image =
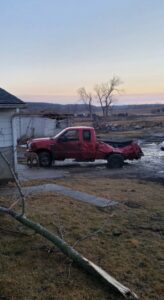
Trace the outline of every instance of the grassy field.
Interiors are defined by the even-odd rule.
[[[27,202],[27,215],[57,234],[62,235],[66,241],[72,245],[78,240],[92,232],[91,237],[78,243],[76,249],[137,293],[143,300],[162,300],[163,283],[162,278],[162,269],[164,262],[162,238],[164,230],[162,227],[164,211],[163,202],[164,187],[160,184],[136,180],[100,178],[102,177],[90,178],[75,176],[66,180],[62,179],[53,182],[71,187],[80,191],[84,191],[94,195],[116,200],[120,203],[117,207],[101,209],[76,201],[68,197],[50,193],[30,196]],[[86,299],[105,299],[118,300],[122,298],[110,290],[96,279],[87,274],[76,266],[50,243],[16,222],[1,214],[0,223],[0,299],[10,300],[25,299],[75,299],[79,300]],[[8,205],[10,200],[0,196],[0,204]],[[93,232],[102,227],[103,228],[96,236]]]

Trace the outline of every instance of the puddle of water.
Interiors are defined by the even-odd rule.
[[[136,163],[136,167],[142,172],[146,174],[146,173],[148,174],[144,176],[157,177],[164,178],[164,151],[161,151],[160,149],[160,145],[157,143],[141,143],[140,145],[144,154],[144,156],[138,161],[137,162],[135,161],[130,162],[130,164],[135,165]]]
[[[142,147],[144,154],[143,160],[148,160],[148,158],[151,162],[156,163],[160,163],[164,164],[164,151],[162,151],[160,150],[160,146],[157,144],[153,143],[151,144],[146,144],[142,146]]]

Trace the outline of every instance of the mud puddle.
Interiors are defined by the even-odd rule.
[[[134,161],[128,163],[134,166],[136,166],[136,169],[139,169],[140,172],[142,172],[144,173],[139,175],[142,177],[158,179],[159,177],[159,182],[161,178],[162,179],[164,180],[164,151],[161,151],[160,148],[160,144],[154,143],[148,143],[141,145],[142,150],[144,154],[144,155],[137,163]]]

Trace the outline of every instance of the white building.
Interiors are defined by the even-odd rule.
[[[17,127],[16,127],[14,115],[19,112],[19,108],[21,108],[24,106],[24,102],[19,99],[13,95],[4,90],[0,88],[0,153],[3,153],[7,159],[10,163],[12,167],[16,170],[17,160],[16,145],[17,147]],[[0,182],[6,181],[12,178],[12,176],[9,168],[7,164],[4,160],[0,154]]]

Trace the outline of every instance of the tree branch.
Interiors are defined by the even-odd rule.
[[[1,151],[0,154],[1,156],[8,166],[15,182],[17,187],[20,194],[22,205],[22,209],[21,216],[23,216],[25,212],[25,197],[22,191],[21,186],[19,180],[16,175],[15,172],[10,163],[6,157]],[[20,201],[18,200],[16,201],[12,204],[10,208],[12,208]]]
[[[106,220],[102,226],[96,230],[92,232],[91,232],[79,239],[74,243],[72,247],[75,248],[76,247],[78,243],[91,237],[96,235],[101,232],[102,232],[102,231],[108,222],[110,220]]]

